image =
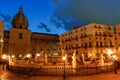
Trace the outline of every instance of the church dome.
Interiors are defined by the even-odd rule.
[[[28,28],[28,21],[25,15],[24,15],[22,7],[19,9],[19,11],[14,17],[12,21],[12,26],[13,28],[26,29]]]

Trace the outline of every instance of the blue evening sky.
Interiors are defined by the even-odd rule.
[[[98,23],[107,24],[115,26],[115,25],[120,23],[120,0],[0,0],[0,20],[1,20],[6,24],[6,28],[4,29],[8,30],[11,26],[11,22],[15,14],[17,14],[20,7],[21,5],[27,18],[29,22],[29,29],[33,32],[47,33],[56,34],[61,34],[72,29],[72,28],[76,26],[80,26],[85,25],[91,23]]]

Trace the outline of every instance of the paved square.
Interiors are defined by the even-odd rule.
[[[61,76],[31,76],[23,75],[12,73],[8,71],[4,70],[0,70],[0,80],[63,80],[63,77]],[[120,80],[120,69],[117,74],[114,74],[114,72],[100,74],[85,76],[68,76],[67,75],[66,80]]]

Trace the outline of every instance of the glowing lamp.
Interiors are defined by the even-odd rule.
[[[62,59],[64,62],[66,60],[66,56],[63,56]]]
[[[26,57],[29,58],[32,56],[29,54],[27,54]]]
[[[115,55],[114,55],[111,57],[115,60],[117,60],[117,56]]]
[[[36,56],[39,57],[40,55],[41,54],[37,53]]]
[[[13,58],[15,58],[15,55],[10,56]]]
[[[2,59],[7,59],[7,55],[5,54],[3,54],[2,57]]]
[[[113,54],[112,53],[112,50],[109,49],[107,53],[109,55]]]

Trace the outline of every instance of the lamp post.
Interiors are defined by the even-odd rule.
[[[64,62],[64,72],[63,79],[65,80],[66,79],[65,70],[65,66],[66,56],[63,56],[62,59]]]

